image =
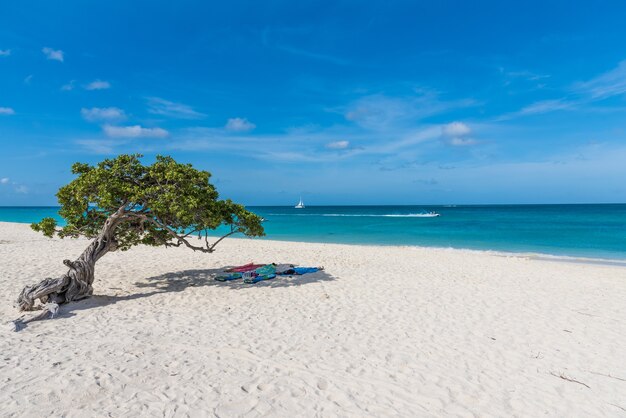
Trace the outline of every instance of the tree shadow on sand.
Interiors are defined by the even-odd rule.
[[[122,302],[149,297],[170,292],[181,292],[191,287],[210,287],[214,286],[223,287],[234,290],[242,290],[246,289],[253,290],[260,287],[267,288],[282,288],[302,286],[309,284],[336,280],[336,278],[324,270],[302,275],[277,275],[274,279],[262,281],[254,284],[245,284],[242,279],[222,282],[213,280],[218,274],[222,274],[227,267],[216,269],[195,269],[172,272],[146,278],[142,281],[134,283],[136,287],[147,291],[122,295],[94,295],[89,298],[64,305],[61,305],[59,312],[55,318],[59,319],[73,317],[77,311],[92,309]],[[108,288],[114,290],[117,288]],[[26,327],[25,323],[22,328]]]
[[[173,272],[147,278],[145,283],[135,283],[135,286],[142,288],[154,288],[158,293],[183,291],[189,287],[217,286],[226,287],[234,290],[249,289],[256,287],[283,288],[288,287],[301,286],[312,283],[336,280],[336,278],[324,270],[320,270],[314,273],[310,273],[302,275],[277,275],[275,279],[266,280],[253,284],[244,283],[242,279],[238,279],[224,282],[213,280],[219,274],[223,274],[224,268],[220,269],[196,269]]]

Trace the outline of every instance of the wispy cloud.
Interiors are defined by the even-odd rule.
[[[248,121],[247,119],[243,118],[235,117],[237,118],[229,118],[225,126],[225,130],[232,132],[247,132],[252,130],[256,128],[255,124]]]
[[[415,183],[426,185],[436,185],[439,183],[436,179],[432,178],[428,178],[424,179],[416,179],[412,182]]]
[[[503,86],[512,86],[520,83],[524,83],[524,90],[528,92],[529,86],[533,85],[534,87],[530,90],[541,89],[547,85],[545,84],[551,76],[546,74],[537,73],[529,70],[506,71],[503,67],[498,68],[498,69],[503,78]]]
[[[119,140],[90,139],[82,139],[80,140],[76,140],[75,143],[80,146],[88,152],[95,154],[114,154],[116,147],[122,145]]]
[[[326,144],[326,148],[336,150],[341,150],[349,148],[350,144],[350,142],[346,140],[341,140],[343,141],[338,141],[330,142]]]
[[[205,117],[205,114],[195,111],[191,106],[166,100],[158,97],[150,97],[148,100],[148,112],[154,114],[161,115],[173,118],[188,119],[200,119]]]
[[[520,71],[513,71],[503,72],[506,76],[514,78],[519,78],[524,79],[530,81],[535,81],[550,78],[550,75],[542,74],[535,73],[527,70]]]
[[[277,42],[271,39],[275,34],[279,37],[287,35],[291,41],[294,37],[294,30],[283,28],[282,29],[272,28],[266,28],[261,34],[261,42],[265,47],[272,48],[297,56],[312,60],[327,62],[337,65],[346,65],[351,64],[347,59],[330,54],[323,53],[318,51],[313,51],[299,47],[288,45],[279,41]],[[300,28],[296,31],[300,32],[304,29]]]
[[[596,100],[602,99],[626,93],[626,60],[624,60],[614,69],[604,73],[588,81],[575,84],[575,90]]]
[[[27,187],[21,184],[15,182],[11,182],[9,178],[7,177],[2,177],[4,178],[0,178],[0,186],[4,186],[8,187],[13,186],[13,190],[17,193],[22,194],[27,194],[29,190]]]
[[[7,57],[11,55],[11,50],[9,49],[5,49],[7,50],[0,50],[0,57]]]
[[[65,61],[64,60],[64,52],[61,50],[55,50],[51,48],[47,47],[45,47],[41,49],[44,55],[45,55],[48,60],[53,60],[61,62]]]
[[[252,134],[245,132],[230,132],[218,127],[213,128],[201,127],[184,128],[171,132],[154,128],[146,128],[139,126],[118,126],[107,124],[102,127],[107,137],[100,140],[88,139],[77,141],[82,147],[91,152],[108,154],[122,151],[125,147],[146,153],[182,151],[209,152],[264,161],[291,163],[329,163],[352,160],[357,163],[377,158],[387,157],[397,165],[397,160],[405,161],[443,151],[442,144],[457,146],[474,144],[474,140],[468,131],[459,125],[447,128],[446,132],[456,135],[442,141],[444,125],[420,125],[410,128],[400,128],[382,132],[366,131],[354,126],[334,126],[326,128],[308,129],[292,129],[287,132],[272,134]],[[157,141],[143,141],[139,143],[131,140],[136,138],[161,137],[167,136],[173,139],[165,142]],[[402,165],[406,169],[414,166]]]
[[[392,155],[409,150],[414,151],[420,144],[441,138],[441,126],[431,126],[390,132],[364,132],[358,129],[347,127],[336,127],[314,130],[307,129],[301,130],[293,129],[283,134],[257,135],[234,135],[225,133],[219,129],[199,128],[188,129],[173,136],[177,139],[168,144],[172,149],[205,151],[210,150],[231,153],[237,155],[249,155],[254,158],[273,161],[277,159],[286,162],[329,162],[370,155]],[[337,141],[337,137],[347,137],[351,137],[351,141],[343,140]],[[354,147],[351,143],[358,143],[359,147]]]
[[[24,78],[23,82],[25,83],[23,84],[30,85],[33,78],[33,75],[31,74]]]
[[[276,45],[275,48],[293,55],[304,57],[310,59],[329,62],[338,65],[347,65],[350,63],[348,60],[338,57],[330,55],[314,52],[303,49],[285,45]]]
[[[261,150],[255,157],[265,160],[274,162],[295,163],[324,163],[334,160],[325,155],[304,153],[300,151],[291,151],[269,150]]]
[[[108,89],[112,86],[111,85],[108,81],[99,80],[99,79],[91,82],[83,87],[87,90],[101,90]]]
[[[422,127],[396,131],[391,135],[383,133],[380,137],[377,138],[376,143],[368,146],[365,151],[370,154],[379,155],[393,155],[406,150],[414,149],[427,142],[435,140],[441,136],[441,128],[438,126],[424,126]]]
[[[626,94],[626,60],[619,63],[617,67],[611,70],[601,74],[585,82],[578,82],[568,88],[565,97],[555,99],[541,100],[524,107],[519,111],[506,114],[499,117],[495,120],[506,120],[521,116],[543,114],[558,111],[584,109],[586,105],[612,97]]]
[[[431,116],[444,113],[453,109],[471,106],[476,103],[472,100],[464,100],[446,101],[442,100],[433,92],[424,92],[415,96],[403,97],[391,97],[382,94],[366,96],[355,101],[348,106],[344,113],[346,119],[355,123],[364,128],[374,130],[387,130],[392,127],[405,126],[413,126],[422,119]]]
[[[337,160],[347,158],[352,155],[348,149],[341,153],[333,152],[324,146],[331,141],[331,137],[335,138],[341,135],[336,131],[329,132],[321,131],[312,133],[294,134],[289,133],[279,134],[250,135],[243,132],[238,133],[226,131],[222,129],[196,127],[186,129],[174,135],[177,140],[167,143],[172,150],[199,151],[212,151],[270,161],[299,162],[320,162]]]
[[[123,110],[115,107],[101,108],[93,107],[95,108],[81,108],[81,115],[85,120],[90,122],[107,121],[118,121],[126,119],[126,116]]]
[[[585,103],[589,100],[565,98],[556,99],[541,100],[524,107],[521,110],[501,115],[494,119],[497,121],[504,121],[516,118],[516,117],[543,114],[557,111],[572,110],[576,109],[580,105]]]
[[[11,115],[15,114],[15,112],[13,108],[7,107],[0,107],[0,115]]]
[[[476,140],[472,138],[460,137],[455,137],[451,138],[447,138],[447,142],[449,145],[462,147],[463,146],[467,146],[474,145],[478,142]]]
[[[127,126],[116,126],[107,124],[103,126],[103,130],[108,137],[115,138],[163,138],[168,136],[169,132],[161,128],[146,128],[139,125]]]
[[[320,163],[352,160],[361,163],[374,157],[393,157],[399,154],[405,159],[418,157],[427,153],[445,152],[441,142],[443,125],[423,123],[423,118],[476,104],[471,100],[445,101],[432,91],[420,91],[411,96],[396,97],[383,95],[367,96],[330,111],[342,114],[349,121],[325,127],[317,125],[305,125],[288,129],[283,132],[250,134],[255,124],[242,117],[229,118],[224,126],[178,128],[170,132],[160,128],[148,128],[140,126],[121,126],[111,123],[105,123],[103,129],[107,138],[100,140],[84,139],[79,142],[85,149],[100,153],[121,152],[125,147],[144,152],[183,151],[209,151],[239,158],[244,157],[267,161]],[[460,146],[473,144],[475,140],[470,137],[470,128],[458,122],[447,127],[446,145]],[[171,137],[169,141],[132,141],[133,138],[161,138],[166,136]],[[149,103],[155,105],[162,105],[171,110],[172,102],[161,100]]]
[[[524,115],[538,114],[556,111],[561,110],[565,110],[570,109],[577,105],[580,102],[563,99],[556,99],[554,100],[545,100],[537,102],[525,107],[520,110],[519,114]]]
[[[63,91],[70,91],[74,89],[75,87],[76,82],[75,80],[71,80],[70,82],[62,86],[61,89]]]

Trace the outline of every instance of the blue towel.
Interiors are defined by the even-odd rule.
[[[295,275],[301,275],[309,273],[314,273],[318,271],[319,269],[316,267],[296,267],[293,269]]]

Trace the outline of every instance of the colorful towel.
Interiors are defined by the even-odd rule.
[[[254,272],[258,275],[266,275],[275,274],[276,272],[276,268],[273,264],[269,264],[255,269]]]

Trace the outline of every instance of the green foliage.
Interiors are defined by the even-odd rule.
[[[55,232],[56,226],[56,220],[48,217],[43,219],[38,223],[31,224],[31,228],[36,231],[41,232],[47,237],[52,238]]]
[[[242,233],[248,236],[264,236],[261,217],[248,211],[244,207],[229,200],[218,200],[218,194],[213,185],[209,184],[210,173],[195,169],[189,164],[180,164],[170,157],[158,155],[153,165],[143,165],[140,160],[141,155],[133,154],[105,160],[94,166],[76,162],[72,167],[72,173],[78,177],[65,186],[61,187],[57,195],[61,208],[59,212],[68,224],[58,231],[54,219],[46,218],[31,227],[49,237],[56,231],[61,238],[84,236],[92,238],[98,235],[107,221],[115,223],[115,238],[119,249],[127,249],[136,244],[157,245],[181,244],[191,233],[203,236],[222,225],[229,225],[231,233]]]

